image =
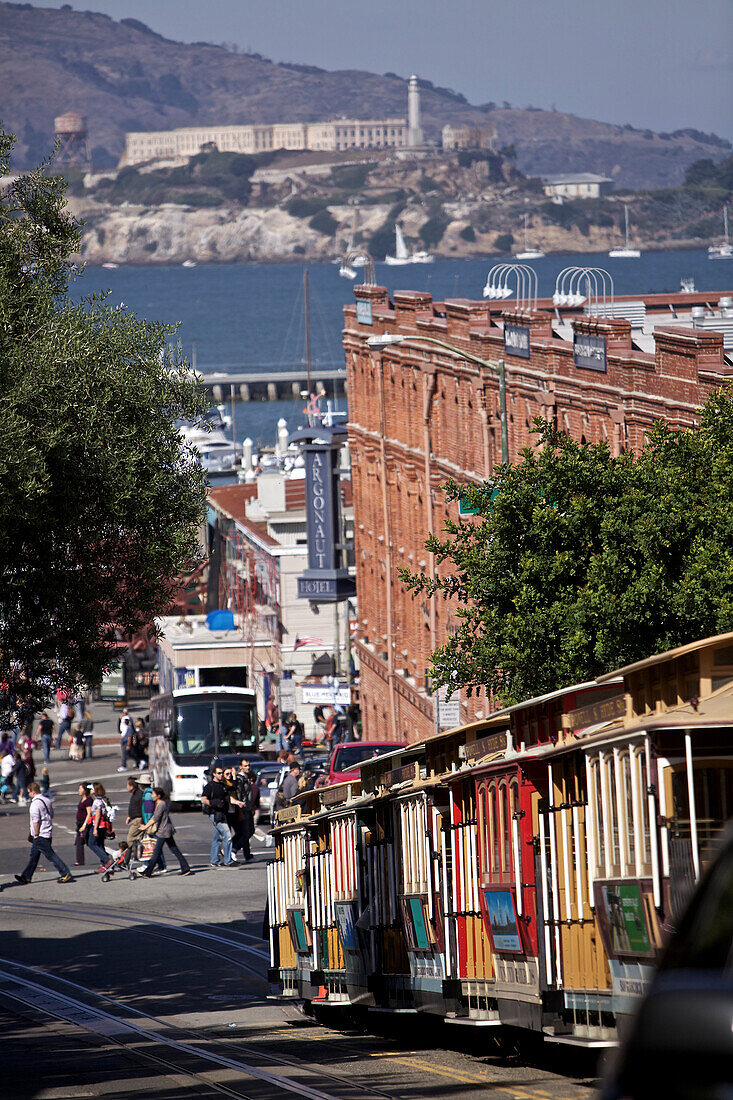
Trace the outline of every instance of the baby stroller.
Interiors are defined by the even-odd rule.
[[[129,879],[137,879],[144,865],[142,848],[143,842],[134,841],[132,846],[128,846],[126,842],[121,840],[118,853],[113,856],[113,860],[101,877],[102,882],[109,882],[114,875],[120,873],[126,874]]]

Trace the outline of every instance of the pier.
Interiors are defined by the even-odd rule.
[[[201,381],[216,403],[233,399],[245,402],[256,400],[276,401],[281,399],[299,400],[308,387],[307,373],[304,368],[274,371],[263,368],[209,370],[205,367],[198,370]],[[311,370],[311,392],[328,396],[343,396],[346,392],[346,368],[342,367],[325,369],[314,365]]]

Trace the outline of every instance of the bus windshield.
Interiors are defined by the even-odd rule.
[[[171,747],[177,756],[202,756],[211,757],[219,753],[233,753],[257,749],[256,709],[254,701],[231,698],[216,701],[208,700],[175,701],[175,725]]]

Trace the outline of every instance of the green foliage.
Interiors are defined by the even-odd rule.
[[[326,236],[333,236],[338,228],[338,222],[327,209],[323,209],[311,218],[309,223],[312,228]]]
[[[395,245],[395,221],[389,218],[382,226],[371,235],[368,246],[368,251],[374,259],[383,260],[386,254],[390,254],[394,253]]]
[[[494,241],[494,246],[499,252],[508,253],[511,251],[514,241],[513,235],[510,233],[498,234]]]
[[[329,205],[330,199],[324,196],[313,196],[307,197],[295,196],[285,204],[285,208],[289,214],[297,218],[309,218],[322,211]]]
[[[71,269],[68,258],[79,246],[79,227],[65,210],[64,183],[45,166],[14,182],[0,197],[0,679],[7,681],[11,695],[34,704],[57,686],[98,682],[115,649],[115,628],[132,633],[168,609],[175,576],[190,567],[197,554],[197,525],[203,513],[206,485],[200,465],[182,450],[174,419],[196,417],[206,405],[179,354],[166,349],[171,327],[139,319],[123,306],[111,307],[98,295],[74,305],[67,295]],[[0,134],[0,175],[10,171],[11,138]]]
[[[716,164],[710,159],[701,159],[690,165],[685,174],[685,186],[690,187],[715,188],[725,192],[733,192],[733,156],[730,156]]]
[[[112,203],[132,202],[147,205],[157,205],[168,202],[198,207],[219,206],[225,201],[246,204],[251,192],[251,176],[257,167],[269,159],[269,155],[253,156],[219,151],[213,147],[188,159],[187,164],[172,168],[162,168],[149,172],[142,172],[132,165],[121,169],[116,178],[101,180],[96,189],[100,197]]]
[[[363,187],[371,170],[374,165],[368,164],[357,164],[353,165],[346,165],[334,168],[331,173],[331,178],[335,186],[345,191],[360,191]]]
[[[460,237],[464,240],[471,243],[475,242],[476,238],[475,232],[472,226],[468,225],[463,228],[460,232]]]
[[[445,214],[441,210],[428,219],[421,228],[420,233],[421,238],[426,248],[437,246],[441,240],[447,227],[449,220]]]
[[[427,576],[400,571],[401,580],[417,595],[435,594],[456,602],[459,629],[431,658],[434,682],[493,691],[510,703],[588,679],[641,658],[707,636],[733,629],[733,395],[728,388],[709,397],[697,428],[677,432],[661,421],[656,423],[641,454],[612,457],[606,444],[579,444],[537,420],[540,448],[525,450],[519,463],[502,467],[482,487],[447,484],[449,500],[461,495],[480,510],[476,521],[448,522],[445,540],[431,535],[426,544],[444,575],[432,583]]]
[[[222,197],[209,191],[199,190],[201,191],[181,192],[171,192],[163,201],[169,202],[174,204],[187,205],[194,208],[214,208],[222,205],[224,201]]]

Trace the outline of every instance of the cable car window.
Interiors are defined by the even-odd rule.
[[[511,843],[511,823],[512,819],[508,785],[505,782],[502,787],[503,825],[503,836],[504,840],[503,853],[503,872],[505,877],[512,874]]]
[[[633,793],[631,777],[631,761],[628,753],[624,753],[619,758],[620,770],[620,778],[623,785],[622,792],[625,796],[625,806],[626,820],[625,824],[626,850],[624,857],[628,873],[633,873],[635,869],[636,853],[635,824],[633,802]]]

